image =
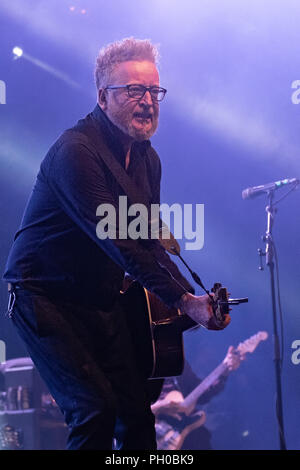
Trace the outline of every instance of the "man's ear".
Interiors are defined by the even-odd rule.
[[[98,103],[102,110],[105,111],[107,108],[107,96],[106,91],[102,88],[100,88],[98,92]]]

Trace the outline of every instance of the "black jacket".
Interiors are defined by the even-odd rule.
[[[71,129],[63,133],[51,148],[42,162],[33,190],[27,205],[20,228],[16,235],[7,263],[4,279],[13,283],[22,283],[29,288],[59,292],[69,296],[78,301],[88,298],[97,300],[102,308],[110,308],[121,288],[124,272],[128,273],[148,289],[156,294],[170,307],[188,290],[193,290],[157,240],[108,239],[100,240],[96,234],[96,226],[100,219],[96,215],[96,210],[99,205],[105,203],[113,204],[117,209],[118,197],[124,193],[93,147],[92,131],[97,131],[118,161],[125,167],[125,155],[121,144],[116,136],[116,129],[97,104],[94,111],[81,120]],[[133,144],[128,174],[133,180],[148,196],[151,203],[159,203],[161,170],[160,160],[148,141]]]

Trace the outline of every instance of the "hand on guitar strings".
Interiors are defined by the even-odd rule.
[[[222,330],[227,327],[231,320],[230,315],[228,314],[224,314],[222,320],[218,319],[215,313],[213,306],[213,300],[214,296],[213,294],[200,296],[196,296],[189,293],[185,293],[175,305],[175,307],[180,309],[181,312],[189,316],[194,321],[207,329],[212,330]]]
[[[186,412],[185,408],[183,408],[180,402],[175,401],[164,398],[164,399],[156,401],[151,407],[151,409],[155,416],[157,416],[163,414],[171,416],[179,420],[183,419],[182,418],[182,414]]]

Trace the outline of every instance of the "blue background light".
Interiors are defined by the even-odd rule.
[[[233,308],[231,325],[221,333],[202,330],[184,333],[186,357],[202,379],[223,360],[229,345],[236,345],[262,329],[270,334],[229,378],[223,392],[207,405],[208,426],[213,430],[213,447],[217,449],[278,449],[278,436],[275,414],[275,384],[273,358],[271,301],[268,269],[260,272],[257,248],[264,248],[261,238],[266,229],[266,198],[262,196],[252,200],[242,200],[242,189],[288,178],[300,178],[300,106],[292,97],[296,90],[292,85],[300,76],[299,36],[300,6],[298,0],[246,0],[242,2],[215,0],[158,1],[142,2],[137,0],[106,2],[95,0],[79,0],[72,3],[66,0],[2,0],[0,7],[0,79],[6,83],[6,105],[0,105],[0,241],[0,266],[3,271],[6,258],[41,161],[50,146],[62,131],[92,110],[96,102],[93,72],[97,52],[104,44],[126,37],[149,38],[160,45],[161,61],[161,85],[169,90],[161,106],[160,127],[152,142],[161,157],[163,168],[162,203],[205,203],[205,244],[201,251],[184,251],[182,242],[182,256],[208,287],[219,281],[227,287],[233,297],[249,296],[249,304]],[[300,449],[300,367],[291,362],[293,340],[300,339],[300,313],[298,296],[300,284],[300,191],[295,191],[279,204],[274,227],[274,237],[279,255],[281,299],[283,305],[285,346],[282,381],[287,448]],[[7,358],[22,356],[27,353],[4,314],[0,320],[0,339],[5,341]],[[36,63],[29,60],[12,60],[11,50],[19,43]],[[4,313],[8,295],[3,284],[0,291],[0,305]],[[282,195],[288,186],[275,193]],[[182,264],[182,272],[188,277],[188,273]],[[38,67],[39,61],[48,67]]]

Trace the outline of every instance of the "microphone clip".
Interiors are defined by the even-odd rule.
[[[263,257],[266,256],[266,253],[262,251],[262,249],[261,248],[257,249],[257,250],[259,258],[259,265],[258,269],[261,271],[265,270],[264,269],[263,261]]]

